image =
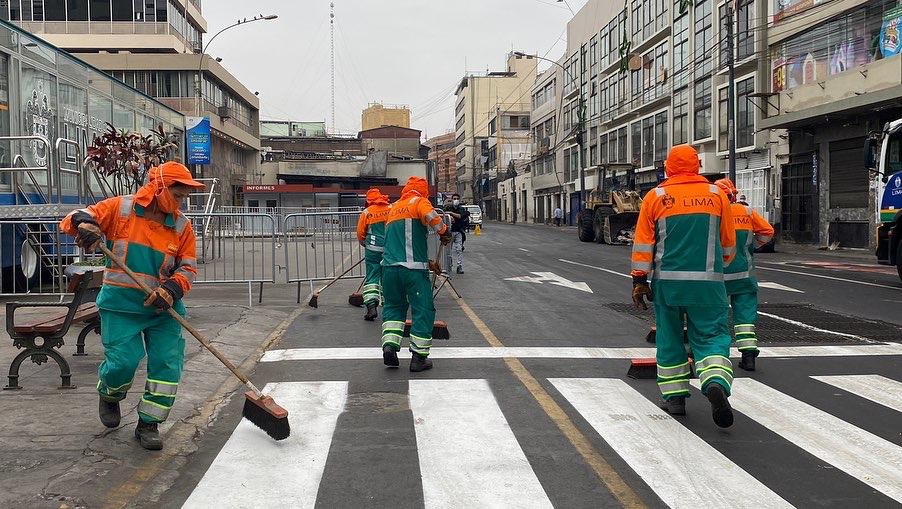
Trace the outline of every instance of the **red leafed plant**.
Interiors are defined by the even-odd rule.
[[[113,177],[118,187],[127,192],[135,192],[144,182],[149,169],[169,159],[177,146],[171,137],[165,133],[161,125],[151,131],[151,134],[145,136],[136,132],[116,129],[112,124],[107,123],[107,131],[100,135],[94,137],[92,144],[87,150],[86,164],[103,177]]]

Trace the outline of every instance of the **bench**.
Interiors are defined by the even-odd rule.
[[[76,356],[85,355],[84,348],[86,336],[92,331],[100,333],[100,324],[99,313],[94,301],[102,283],[103,269],[70,274],[68,290],[74,294],[70,302],[62,303],[11,302],[6,304],[6,329],[13,341],[15,347],[22,350],[11,363],[8,377],[9,383],[4,390],[22,389],[18,382],[20,366],[25,359],[31,358],[32,362],[39,365],[52,358],[60,368],[61,388],[76,388],[71,383],[71,371],[68,363],[57,350],[64,345],[64,338],[73,324],[80,323],[86,324],[76,341]],[[62,308],[58,313],[16,321],[15,316],[16,311],[25,308]]]

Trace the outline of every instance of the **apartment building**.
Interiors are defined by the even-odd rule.
[[[532,219],[538,223],[551,223],[553,210],[558,207],[565,208],[567,197],[562,176],[557,170],[563,160],[563,151],[558,150],[560,139],[556,128],[560,112],[560,85],[563,75],[561,64],[563,60],[556,65],[552,65],[537,77],[531,92],[531,128],[532,158],[530,163],[531,181],[534,198]]]
[[[452,194],[456,191],[456,154],[455,141],[456,135],[453,131],[444,134],[430,138],[424,143],[429,149],[428,159],[432,162],[436,172],[436,184],[439,193]]]

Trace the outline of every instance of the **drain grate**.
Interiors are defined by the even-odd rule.
[[[774,304],[759,304],[759,312],[766,313],[821,329],[858,336],[875,341],[898,341],[902,336],[902,328],[886,322],[868,320],[858,317],[851,317],[815,308],[805,304]],[[778,319],[766,316],[759,316],[757,324],[757,334],[759,342],[763,344],[798,343],[864,343],[857,339],[813,330]],[[606,307],[616,312],[626,314],[645,321],[650,325],[654,323],[654,314],[652,308],[646,311],[637,309],[632,304],[620,303],[607,303]]]

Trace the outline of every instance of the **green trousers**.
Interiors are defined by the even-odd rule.
[[[383,266],[383,327],[382,346],[389,345],[396,351],[400,350],[404,324],[410,307],[412,323],[409,348],[411,352],[424,356],[428,356],[432,342],[432,333],[435,316],[431,281],[427,270],[413,270],[399,266]]]
[[[138,413],[141,420],[152,424],[165,421],[173,405],[183,366],[185,342],[182,336],[181,325],[167,313],[149,314],[126,313],[100,309],[102,343],[105,351],[105,356],[99,368],[99,378],[97,389],[101,398],[110,401],[119,401],[124,399],[133,382],[135,372],[146,351],[147,359],[147,374],[143,397],[138,406]]]
[[[365,261],[366,273],[363,287],[362,287],[364,303],[369,304],[373,302],[377,305],[381,303],[382,299],[382,252],[367,250],[365,252]]]
[[[741,351],[759,352],[758,347],[756,333],[756,329],[758,298],[757,292],[749,292],[745,293],[735,294],[730,295],[732,311],[733,315],[735,339],[737,348]]]
[[[656,294],[654,303],[656,326],[656,348],[657,382],[665,400],[680,396],[689,396],[689,381],[691,373],[688,357],[683,341],[683,316],[687,319],[689,343],[694,357],[696,372],[702,386],[703,394],[711,383],[720,384],[729,396],[732,379],[732,366],[729,357],[729,351],[731,339],[727,323],[728,311],[726,307],[718,306],[669,306],[663,302],[663,296]]]

